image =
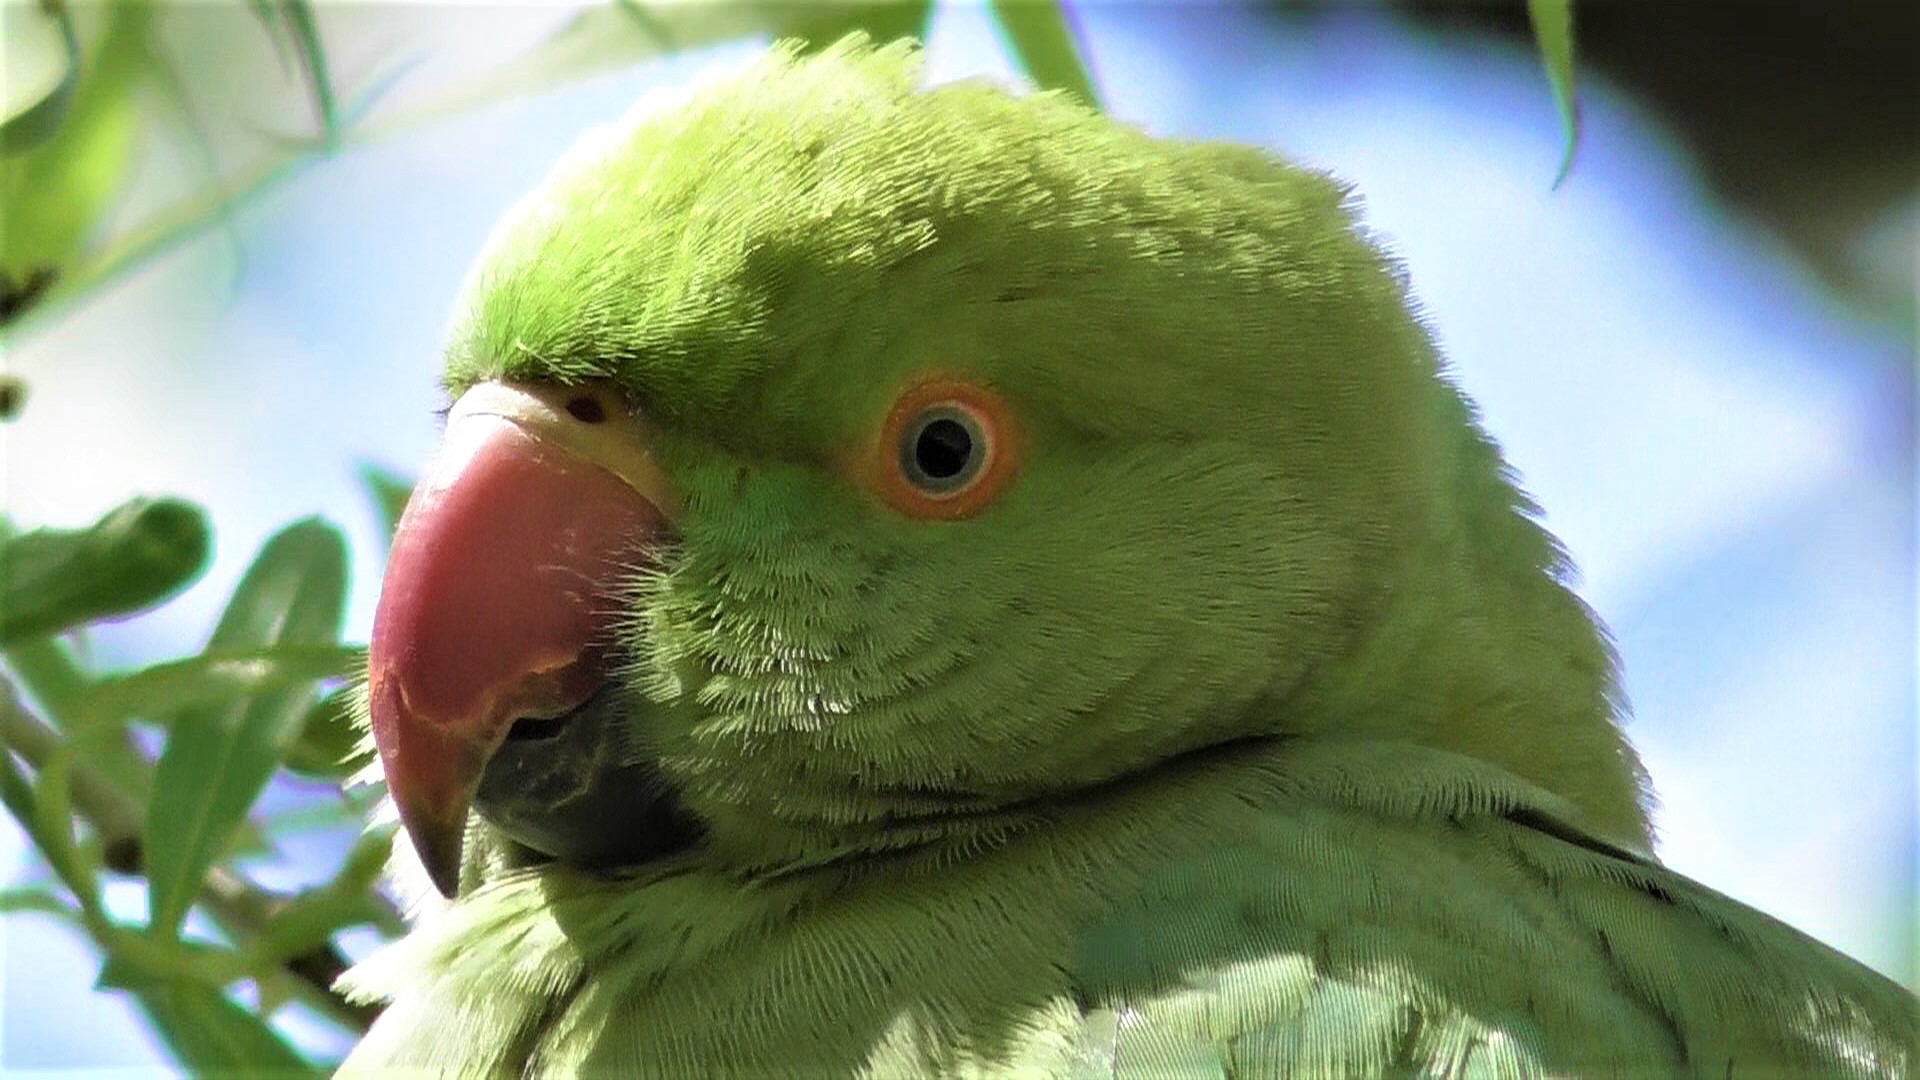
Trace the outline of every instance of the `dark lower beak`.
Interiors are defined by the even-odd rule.
[[[396,532],[375,618],[370,654],[372,724],[389,790],[416,850],[438,890],[450,897],[457,891],[466,818],[483,771],[517,718],[558,716],[581,706],[603,686],[623,576],[649,561],[671,535],[672,494],[648,452],[639,423],[606,388],[522,388],[489,383],[470,390],[451,411],[444,445],[423,475]]]

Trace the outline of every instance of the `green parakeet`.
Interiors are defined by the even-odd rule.
[[[352,995],[391,1002],[343,1072],[412,1068],[442,1075],[1600,1075],[1909,1075],[1920,1038],[1920,1006],[1904,989],[1806,936],[1666,869],[1651,855],[1645,777],[1621,730],[1615,667],[1603,630],[1566,584],[1567,561],[1443,368],[1399,270],[1359,227],[1345,186],[1250,148],[1153,138],[1056,95],[1016,96],[969,82],[921,91],[916,50],[852,40],[811,58],[785,51],[591,134],[499,228],[468,283],[448,345],[449,426],[395,539],[371,645],[370,720],[387,784],[435,898],[412,933],[349,973]]]

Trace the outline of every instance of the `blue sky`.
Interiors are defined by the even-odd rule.
[[[1523,49],[1481,38],[1427,35],[1367,12],[1290,25],[1262,24],[1239,12],[1156,6],[1089,8],[1084,23],[1096,73],[1112,111],[1155,132],[1257,143],[1355,182],[1373,227],[1402,261],[1455,371],[1584,572],[1583,593],[1617,635],[1635,716],[1630,728],[1660,795],[1661,854],[1671,864],[1913,984],[1915,859],[1913,343],[1832,303],[1783,246],[1716,207],[1658,120],[1592,77],[1584,80],[1586,137],[1574,176],[1552,191],[1560,134],[1537,62]],[[357,553],[349,633],[364,640],[377,588],[377,523],[353,475],[360,459],[411,470],[434,442],[438,342],[458,280],[493,220],[586,127],[615,117],[647,86],[680,80],[709,58],[742,55],[744,47],[604,77],[532,100],[513,102],[321,164],[242,215],[235,230],[180,248],[12,350],[6,362],[34,387],[25,418],[3,430],[6,510],[23,523],[80,524],[134,492],[186,494],[211,507],[219,534],[213,571],[176,605],[94,635],[91,652],[105,665],[133,664],[196,648],[258,543],[292,517],[321,512],[344,527]],[[119,999],[90,991],[96,967],[76,938],[38,917],[1,923],[0,1066],[152,1069],[165,1060]],[[936,80],[1013,71],[981,13],[962,6],[939,16],[929,65]],[[0,831],[0,865],[16,881],[28,866],[11,825]],[[288,883],[316,871],[318,852],[267,870]],[[473,31],[451,53],[501,50],[504,34]],[[131,887],[114,896],[131,916],[145,905]]]

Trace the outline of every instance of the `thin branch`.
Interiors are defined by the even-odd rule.
[[[140,876],[144,871],[143,818],[138,804],[83,762],[70,765],[71,801],[77,816],[91,827],[101,842],[105,867],[121,875]],[[263,889],[227,868],[216,866],[209,870],[200,892],[200,903],[224,931],[241,943],[258,938],[288,902],[288,897]],[[303,1000],[332,1018],[361,1032],[367,1029],[380,1012],[378,1007],[353,1004],[332,989],[333,983],[350,965],[337,948],[327,943],[286,960],[281,967]],[[59,732],[26,709],[9,681],[0,677],[0,740],[38,771],[62,751],[64,741]]]

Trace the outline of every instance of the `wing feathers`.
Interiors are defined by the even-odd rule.
[[[1793,929],[1578,827],[1569,806],[1480,763],[1403,744],[1327,744],[1275,755],[1273,785],[1280,797],[1247,822],[1232,850],[1202,852],[1165,870],[1091,940],[1130,938],[1137,947],[1096,949],[1083,971],[1094,999],[1131,1008],[1145,1022],[1121,1029],[1116,1056],[1123,1062],[1133,1044],[1181,1038],[1208,1048],[1230,1075],[1497,1075],[1658,1073],[1908,1076],[1920,1041],[1920,1003],[1894,983]]]

